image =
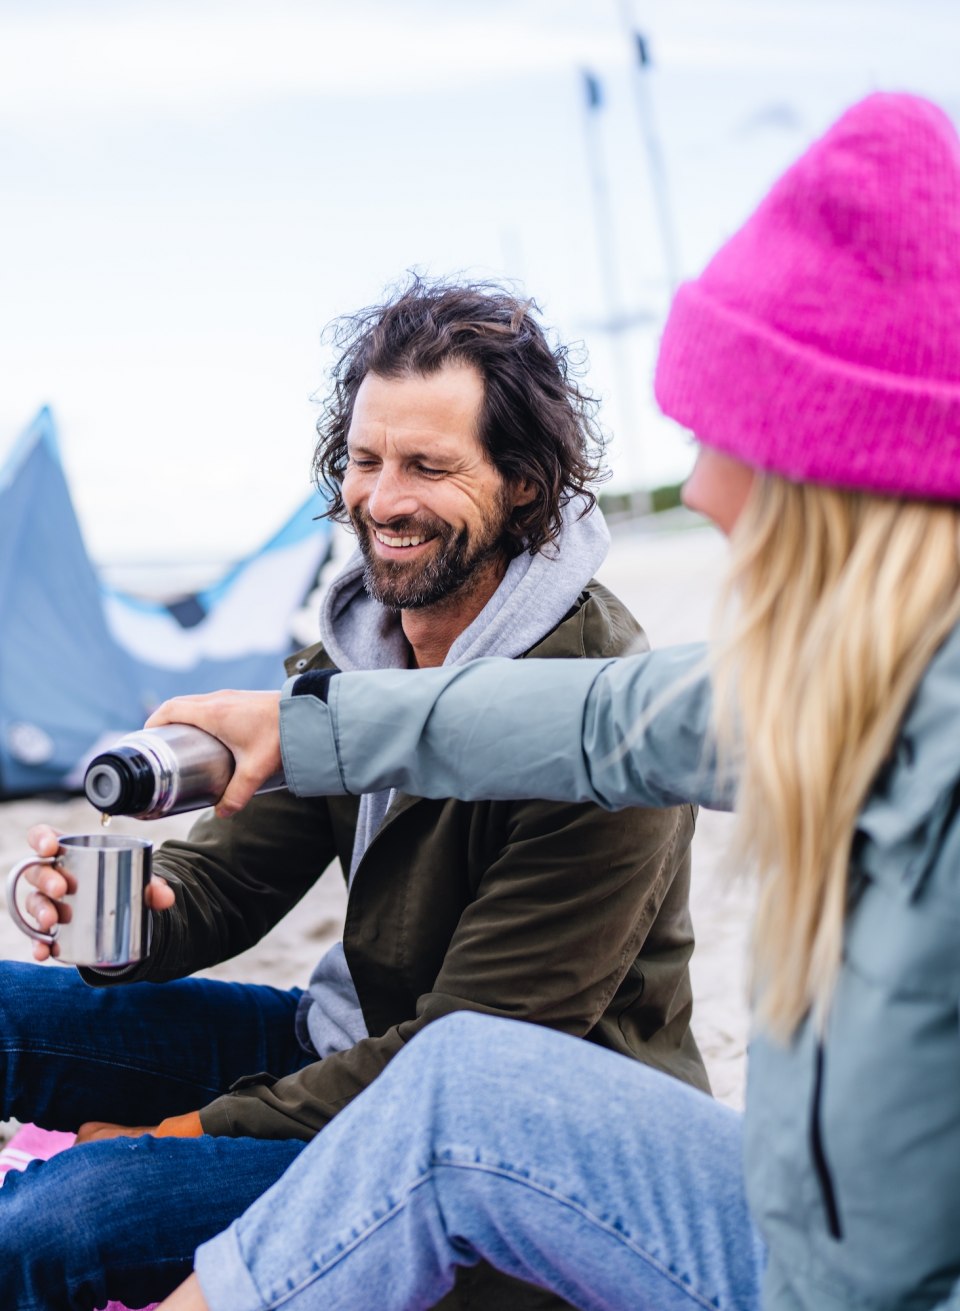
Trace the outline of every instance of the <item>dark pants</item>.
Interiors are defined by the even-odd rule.
[[[201,979],[100,989],[88,987],[74,969],[0,961],[0,1118],[16,1118],[56,1130],[75,1131],[86,1120],[101,1120],[130,1125],[152,1125],[169,1116],[202,1108],[243,1076],[263,1070],[281,1076],[299,1069],[311,1059],[296,1042],[294,1018],[299,992]],[[143,1137],[102,1141],[71,1149],[20,1174],[10,1171],[0,1192],[0,1307],[28,1311],[91,1311],[113,1298],[135,1308],[162,1297],[190,1273],[195,1247],[223,1229],[278,1178],[306,1145],[302,1141],[240,1138],[156,1139]]]

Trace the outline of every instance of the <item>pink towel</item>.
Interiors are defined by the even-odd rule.
[[[75,1140],[75,1134],[44,1130],[32,1124],[22,1126],[0,1152],[0,1186],[2,1186],[7,1173],[12,1170],[22,1170],[33,1160],[46,1160],[71,1146]],[[102,1311],[132,1311],[118,1302],[110,1301]],[[153,1303],[142,1311],[151,1311],[159,1304]]]
[[[28,1124],[21,1127],[0,1152],[0,1186],[9,1170],[22,1170],[34,1159],[46,1160],[73,1144],[75,1140],[75,1134],[43,1130],[32,1124]]]

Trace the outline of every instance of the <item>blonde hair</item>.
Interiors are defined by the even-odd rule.
[[[731,538],[731,563],[722,612],[732,625],[719,644],[714,668],[720,760],[737,759],[739,784],[733,855],[759,874],[759,895],[753,943],[754,982],[759,1018],[772,1033],[786,1039],[812,1007],[818,1025],[825,1021],[841,958],[851,846],[857,817],[879,768],[891,751],[904,711],[933,653],[960,616],[960,508],[790,483],[776,476],[759,474]]]

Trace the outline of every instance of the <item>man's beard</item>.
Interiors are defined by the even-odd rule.
[[[505,530],[511,511],[505,492],[501,493],[473,539],[466,527],[458,531],[442,520],[406,518],[381,527],[391,536],[420,536],[436,539],[439,543],[424,563],[385,560],[376,555],[372,542],[373,528],[367,516],[359,510],[350,515],[364,559],[364,586],[371,597],[384,606],[395,609],[417,609],[429,607],[469,591],[483,565],[496,558],[507,556]]]

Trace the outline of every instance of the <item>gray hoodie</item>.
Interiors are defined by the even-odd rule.
[[[568,505],[557,546],[532,556],[527,552],[511,560],[503,579],[483,610],[455,640],[444,661],[444,666],[458,665],[484,656],[518,657],[540,641],[564,618],[605,558],[610,543],[608,530],[599,509],[579,519],[580,502]],[[327,653],[341,671],[407,668],[410,649],[402,632],[399,613],[371,599],[363,585],[364,558],[358,549],[333,581],[321,605],[320,634]],[[298,1035],[322,1057],[350,1047],[369,1035],[341,943],[337,944],[318,962],[298,1011]],[[352,883],[360,861],[394,800],[394,789],[362,795],[348,884]]]

